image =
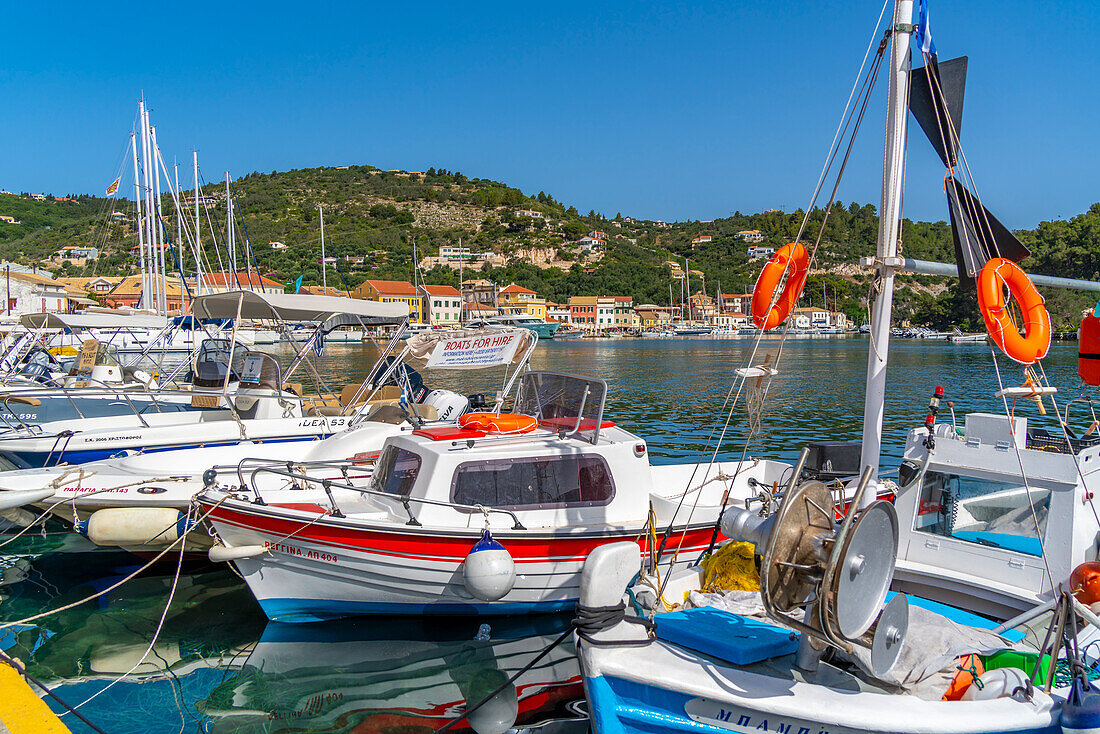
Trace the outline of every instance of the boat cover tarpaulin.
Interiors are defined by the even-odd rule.
[[[348,322],[365,325],[402,323],[409,315],[409,305],[402,302],[387,303],[332,296],[276,293],[260,293],[249,291],[230,291],[223,293],[209,294],[196,297],[192,305],[192,313],[199,318],[233,318],[239,316],[244,319],[307,322],[325,322],[338,315],[345,314],[356,318]]]
[[[532,331],[525,329],[504,329],[484,328],[426,332],[408,338],[406,358],[424,367],[448,369],[478,369],[517,363],[522,360],[536,336]]]
[[[27,328],[51,328],[76,330],[97,329],[123,329],[127,328],[150,329],[164,329],[168,322],[167,317],[149,314],[129,314],[117,313],[76,313],[72,314],[56,313],[45,313],[27,314],[20,317],[20,323]]]

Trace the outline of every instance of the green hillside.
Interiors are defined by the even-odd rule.
[[[679,301],[680,282],[670,278],[670,260],[704,274],[692,276],[692,290],[740,292],[751,290],[761,263],[749,261],[739,230],[760,230],[766,245],[778,246],[796,237],[803,211],[740,214],[708,222],[663,223],[579,212],[543,192],[527,194],[498,182],[433,168],[421,174],[348,166],[249,174],[233,182],[239,240],[250,243],[249,257],[258,271],[289,284],[302,275],[305,283],[320,283],[320,206],[324,207],[326,254],[339,258],[338,272],[329,270],[329,285],[354,287],[367,277],[411,280],[416,259],[438,254],[440,246],[459,244],[512,257],[508,265],[478,274],[499,283],[516,282],[558,302],[574,295],[631,295],[637,303],[668,304],[670,282]],[[0,195],[0,213],[20,220],[21,224],[0,224],[0,256],[26,263],[46,261],[60,246],[97,246],[104,255],[84,268],[53,264],[61,275],[119,274],[136,268],[128,249],[136,243],[132,202],[77,195],[71,201],[37,200],[25,195]],[[821,305],[823,297],[858,322],[864,321],[871,276],[851,265],[873,251],[878,224],[875,206],[837,203],[830,214],[821,237],[815,270],[807,285],[805,303]],[[1100,277],[1100,204],[1069,221],[1043,222],[1037,229],[1017,233],[1034,254],[1026,264],[1031,271],[1094,279]],[[973,296],[960,292],[953,279],[902,275],[896,305],[897,319],[943,327],[981,328]],[[910,257],[951,262],[953,256],[950,228],[946,223],[904,221],[903,252]],[[225,258],[225,184],[203,186],[202,238],[206,258],[217,268],[216,239]],[[1058,291],[1048,293],[1048,301],[1058,329],[1076,325],[1080,310],[1095,300],[1086,294]],[[568,244],[592,229],[609,234],[607,253],[600,261],[584,260]],[[540,268],[515,253],[551,252],[574,264],[568,268]],[[457,284],[458,272],[438,267],[420,274],[427,282]],[[824,212],[813,211],[803,241],[815,242]],[[176,226],[171,204],[166,204],[165,229],[174,242]],[[365,264],[353,268],[344,256],[365,256]],[[515,215],[516,210],[539,211],[545,219]],[[713,239],[692,247],[691,240],[707,234]],[[272,249],[271,242],[285,243],[287,249]],[[118,222],[110,214],[117,211],[127,215]],[[187,254],[184,268],[194,267]]]

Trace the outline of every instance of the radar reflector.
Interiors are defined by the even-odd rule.
[[[833,647],[853,654],[855,645],[870,650],[872,673],[878,677],[888,672],[898,658],[908,626],[908,605],[904,596],[898,594],[883,608],[893,577],[898,541],[898,519],[892,503],[878,500],[858,510],[872,480],[872,469],[865,469],[848,511],[839,523],[831,490],[821,481],[808,481],[796,486],[793,478],[776,513],[768,518],[740,508],[730,508],[723,514],[721,528],[725,536],[754,543],[761,556],[761,597],[769,617],[802,633],[798,657],[799,666],[813,670],[826,648]],[[805,449],[792,477],[799,477],[808,453]],[[805,611],[801,619],[795,613]]]

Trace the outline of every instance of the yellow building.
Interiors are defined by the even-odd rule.
[[[407,281],[367,280],[352,292],[353,297],[365,300],[389,303],[399,302],[406,303],[410,310],[410,321],[416,323],[423,323],[422,296],[413,285]]]
[[[545,322],[547,314],[547,306],[545,298],[539,298],[536,292],[517,285],[513,283],[500,291],[498,298],[498,308],[502,314],[527,314]]]
[[[649,328],[667,325],[672,322],[672,309],[654,305],[646,304],[634,307],[633,311],[637,315],[641,328]]]

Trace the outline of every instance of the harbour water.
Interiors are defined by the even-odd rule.
[[[60,608],[64,611],[0,630],[0,649],[22,660],[31,674],[71,705],[110,734],[176,732],[380,732],[406,734],[433,732],[527,663],[569,624],[562,618],[494,620],[485,628],[480,620],[368,619],[309,625],[268,624],[244,585],[230,569],[181,566],[174,559],[117,587],[92,602],[78,602],[121,581],[142,563],[127,553],[95,549],[72,532],[27,535],[0,547],[0,625]],[[541,343],[532,359],[532,368],[594,374],[609,382],[606,417],[646,438],[654,462],[684,462],[713,453],[730,460],[746,454],[791,460],[809,440],[857,440],[861,435],[867,338],[787,340],[755,436],[748,433],[743,399],[722,434],[735,372],[753,345],[750,339],[683,339],[591,339]],[[884,469],[897,466],[906,430],[923,422],[932,389],[942,384],[959,417],[974,411],[1003,412],[992,354],[986,345],[896,340],[892,345],[884,437]],[[588,730],[578,668],[567,642],[518,680],[515,697],[484,709],[478,727],[486,731],[518,709],[517,727],[557,733]],[[370,366],[361,345],[330,345],[318,363],[323,377],[340,386]],[[1060,406],[1076,394],[1076,345],[1054,345],[1044,365],[1051,383],[1061,387]],[[426,373],[424,382],[458,389],[492,391],[487,375],[455,388],[452,376]],[[998,362],[1005,387],[1023,383],[1020,367],[1001,356]],[[1017,412],[1038,421],[1037,408],[1029,400],[1018,405]],[[1070,422],[1083,430],[1092,420],[1078,407]],[[777,351],[777,342],[764,342],[756,362]],[[69,714],[63,719],[74,732],[91,731]],[[939,419],[952,420],[946,404]]]

